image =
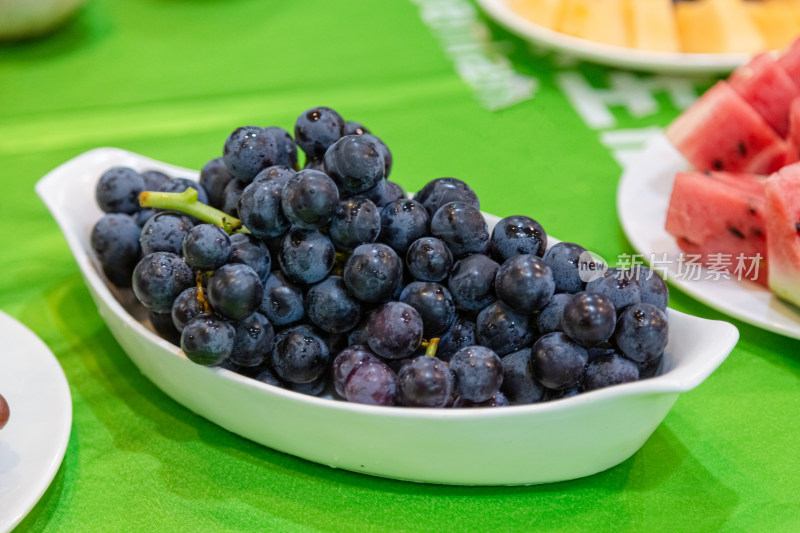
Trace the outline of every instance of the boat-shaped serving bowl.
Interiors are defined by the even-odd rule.
[[[421,482],[467,485],[519,485],[544,483],[580,478],[611,468],[632,456],[656,429],[680,395],[698,386],[722,363],[738,341],[738,330],[729,323],[702,319],[669,309],[670,337],[658,376],[544,403],[497,408],[437,409],[369,406],[323,397],[314,397],[271,386],[221,368],[200,366],[189,361],[178,347],[155,334],[131,292],[117,290],[105,278],[91,250],[89,239],[92,227],[102,214],[94,199],[96,180],[111,166],[128,166],[139,171],[159,170],[171,176],[197,178],[197,172],[166,164],[121,149],[99,148],[73,158],[47,174],[35,187],[57,222],[75,258],[99,312],[119,344],[144,375],[169,396],[192,411],[234,433],[268,447],[332,467],[391,478]],[[492,226],[498,219],[487,214],[487,222]]]

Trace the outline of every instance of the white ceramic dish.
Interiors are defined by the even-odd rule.
[[[3,340],[3,347],[0,351],[0,393],[7,399],[11,412],[9,422],[0,432],[0,532],[11,531],[36,504],[49,486],[61,463],[68,443],[71,428],[72,410],[70,391],[64,374],[57,360],[44,343],[31,331],[7,314],[0,312],[0,336]]]
[[[673,237],[664,229],[669,201],[675,174],[690,168],[689,163],[680,155],[663,135],[655,135],[643,151],[625,170],[618,186],[617,207],[622,227],[634,248],[639,251],[648,263],[653,256],[660,265],[667,267],[666,273],[672,285],[689,294],[709,306],[752,325],[793,338],[800,338],[800,311],[795,307],[780,300],[764,287],[754,282],[732,279],[714,279],[715,275],[704,269],[699,273],[689,276],[681,275],[679,268],[680,251]]]
[[[655,72],[692,74],[728,73],[749,59],[749,55],[736,53],[718,54],[674,53],[642,50],[608,45],[570,36],[539,25],[521,16],[511,9],[505,0],[477,0],[487,14],[498,23],[513,33],[532,43],[582,59],[615,67]]]
[[[85,153],[53,170],[38,183],[36,188],[63,231],[102,317],[124,350],[145,375],[176,401],[228,430],[272,448],[330,466],[392,478],[424,482],[476,485],[534,484],[571,479],[596,473],[622,462],[639,449],[663,419],[680,393],[696,387],[722,362],[738,340],[738,330],[728,323],[709,321],[670,311],[670,339],[663,365],[663,374],[656,378],[600,390],[545,404],[489,409],[444,410],[374,407],[308,396],[262,384],[222,369],[201,367],[190,362],[177,347],[163,340],[135,319],[143,314],[131,301],[131,294],[119,294],[107,284],[90,254],[89,231],[102,214],[94,203],[94,187],[99,175],[110,166],[123,165],[139,170],[158,169],[174,176],[197,177],[195,173],[117,149],[103,148]]]

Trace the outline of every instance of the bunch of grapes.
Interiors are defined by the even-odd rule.
[[[224,143],[223,154],[204,165],[198,181],[120,167],[107,170],[97,183],[96,199],[106,215],[94,225],[90,240],[107,278],[120,288],[129,287],[148,312],[155,331],[179,345],[190,360],[205,366],[220,366],[269,384],[312,395],[332,394],[352,402],[417,407],[490,407],[546,401],[655,375],[667,342],[667,289],[661,277],[645,267],[610,271],[587,283],[580,274],[583,246],[564,242],[550,245],[543,227],[529,216],[506,216],[490,231],[472,187],[453,177],[433,179],[411,196],[389,178],[393,158],[386,144],[359,123],[345,121],[331,108],[317,107],[299,115],[293,136],[281,128],[248,126],[235,130]],[[298,148],[306,155],[302,170],[298,164]]]

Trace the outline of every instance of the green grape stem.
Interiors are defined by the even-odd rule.
[[[438,345],[440,338],[433,338],[428,341],[423,341],[422,346],[426,348],[426,356],[436,356]]]
[[[230,235],[234,233],[251,233],[240,220],[208,205],[202,203],[197,200],[198,194],[196,189],[190,187],[179,193],[174,193],[151,191],[144,191],[138,196],[140,206],[145,207],[178,211],[197,218],[205,222],[214,224],[220,227]]]

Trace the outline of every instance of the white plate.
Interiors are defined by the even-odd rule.
[[[155,169],[176,176],[196,177],[196,172],[178,168],[114,148],[95,149],[65,163],[41,179],[36,188],[63,231],[99,311],[116,339],[139,369],[163,391],[188,408],[235,433],[272,448],[330,466],[392,478],[424,482],[477,485],[532,484],[571,479],[596,473],[622,462],[640,448],[666,415],[680,393],[696,387],[722,362],[738,340],[738,330],[728,323],[701,319],[670,310],[670,337],[663,363],[663,374],[656,378],[590,392],[555,402],[491,409],[419,409],[369,406],[308,396],[263,384],[219,368],[206,368],[190,362],[177,347],[160,338],[134,317],[143,315],[128,291],[121,293],[107,284],[90,251],[89,237],[92,226],[102,215],[94,200],[94,188],[99,175],[112,165],[125,165],[138,170]]]
[[[714,54],[657,52],[609,45],[570,36],[539,25],[518,14],[510,8],[505,0],[477,0],[489,16],[513,33],[533,43],[583,59],[615,67],[656,72],[693,73],[728,73],[748,60],[750,55],[740,53]]]
[[[7,400],[11,413],[8,424],[0,432],[0,531],[11,531],[37,503],[53,479],[62,461],[70,435],[72,416],[71,396],[65,376],[57,360],[44,343],[31,331],[11,317],[0,311],[0,336],[3,340],[3,347],[0,351],[0,392]]]
[[[699,275],[683,276],[679,273],[679,260],[681,252],[674,238],[665,231],[666,215],[675,174],[690,168],[689,163],[680,155],[663,135],[655,135],[641,154],[627,166],[619,183],[617,195],[617,208],[622,227],[634,248],[649,262],[654,256],[659,266],[667,267],[666,273],[672,285],[685,292],[709,306],[752,325],[793,338],[800,338],[800,313],[797,308],[780,300],[764,287],[748,280],[738,281],[733,275],[728,279],[714,279],[715,275],[704,268]]]

